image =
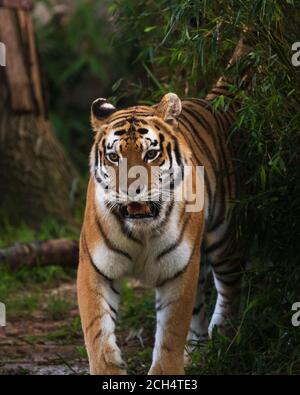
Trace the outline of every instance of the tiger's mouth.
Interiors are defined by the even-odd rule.
[[[151,202],[131,202],[129,203],[121,206],[119,210],[120,213],[123,218],[127,220],[132,220],[151,219],[155,219],[159,214],[159,209],[155,203]]]

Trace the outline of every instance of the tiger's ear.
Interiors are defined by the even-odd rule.
[[[154,107],[158,116],[160,116],[165,122],[170,123],[176,122],[177,117],[179,116],[182,110],[182,104],[180,99],[176,94],[172,93],[169,93],[164,95],[159,104],[155,105]]]
[[[116,111],[117,111],[115,107],[104,98],[99,98],[94,101],[93,102],[91,106],[91,123],[93,128],[96,128],[102,124],[105,120],[109,116]]]

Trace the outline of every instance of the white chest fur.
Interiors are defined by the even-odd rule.
[[[153,286],[159,284],[168,279],[173,277],[179,272],[184,269],[189,261],[192,250],[192,247],[184,237],[180,243],[176,244],[180,235],[181,229],[178,225],[176,212],[169,222],[169,225],[164,233],[156,237],[146,234],[140,235],[141,244],[137,243],[126,236],[121,230],[120,226],[117,221],[113,219],[107,223],[107,236],[113,244],[114,249],[112,249],[103,241],[99,241],[92,252],[92,256],[94,263],[100,271],[110,278],[117,279],[127,276],[133,277],[139,279],[144,285]],[[169,247],[170,251],[164,253]]]
[[[127,242],[126,250],[130,256],[130,258],[115,252],[108,248],[104,243],[100,243],[95,248],[92,255],[94,263],[101,272],[110,278],[117,279],[127,276],[136,278],[146,285],[151,286],[162,283],[165,280],[173,277],[185,267],[189,260],[191,252],[191,248],[187,241],[183,240],[177,247],[167,254],[160,258],[159,255],[168,245],[172,245],[172,238],[175,242],[176,239],[170,235],[168,239],[168,244],[162,242],[162,240],[144,242],[142,246],[135,245],[134,248],[128,248],[129,246],[133,247],[133,242]],[[130,249],[132,253],[129,253]]]

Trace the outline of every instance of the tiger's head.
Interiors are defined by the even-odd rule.
[[[176,94],[170,93],[164,96],[159,104],[152,106],[137,106],[119,111],[105,99],[99,98],[92,103],[91,112],[91,123],[96,135],[90,158],[90,168],[96,184],[96,199],[102,208],[116,215],[130,228],[139,228],[143,226],[157,227],[161,221],[165,221],[174,205],[174,192],[181,184],[187,157],[186,151],[182,149],[186,144],[179,132],[177,119],[181,112],[182,106],[181,101]]]

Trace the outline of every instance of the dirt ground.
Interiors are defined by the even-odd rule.
[[[44,290],[43,295],[39,303],[39,307],[30,314],[10,317],[7,313],[6,327],[0,327],[0,374],[45,375],[77,375],[88,374],[88,362],[83,339],[77,303],[76,286],[75,280],[67,280],[56,287]],[[133,316],[131,309],[128,313],[123,306],[123,326],[117,328],[118,342],[128,366],[128,373],[141,374],[147,373],[153,340],[153,333],[140,321],[136,329],[131,321]],[[49,314],[47,307],[52,299],[65,301],[68,307],[60,312],[58,319],[55,314]],[[142,300],[141,292],[137,291],[137,298]],[[122,306],[119,312],[122,316]],[[136,309],[142,314],[141,309]]]
[[[70,308],[62,319],[51,319],[42,309],[34,312],[31,316],[25,317],[16,317],[11,319],[7,316],[7,326],[0,328],[0,372],[3,374],[35,374],[39,375],[48,374],[88,374],[88,365],[86,357],[81,357],[78,351],[83,345],[83,339],[78,323],[77,328],[74,328],[74,320],[78,319],[78,310],[76,304],[76,287],[74,282],[63,283],[59,288],[52,289],[46,292],[45,299],[49,296],[56,296],[73,302]],[[70,327],[70,332],[68,335],[68,324]]]

